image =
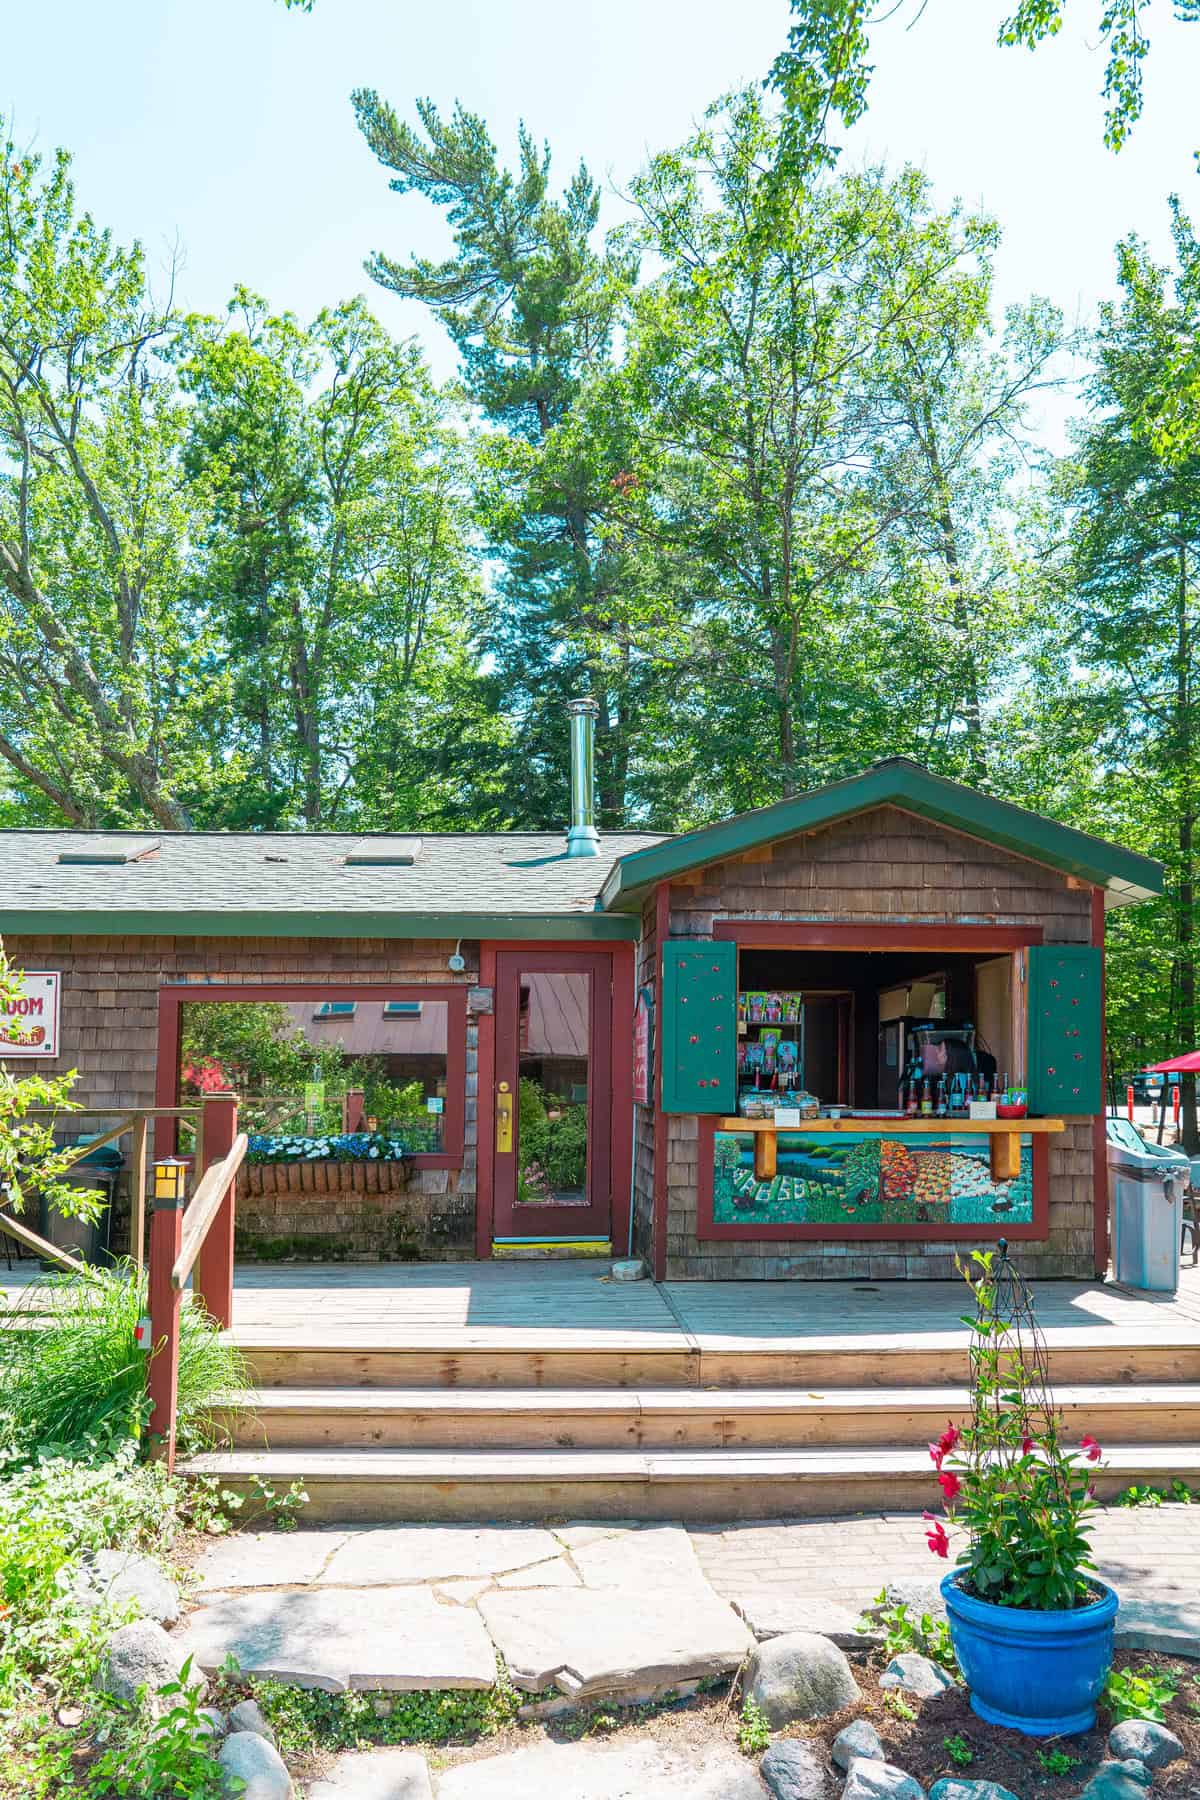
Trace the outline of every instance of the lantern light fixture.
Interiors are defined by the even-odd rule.
[[[187,1161],[176,1157],[170,1157],[154,1162],[154,1199],[156,1203],[169,1206],[181,1204],[184,1198]]]

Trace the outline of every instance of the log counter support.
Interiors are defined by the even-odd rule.
[[[1021,1171],[1021,1135],[1062,1133],[1065,1122],[1060,1118],[1031,1118],[986,1120],[963,1118],[946,1119],[852,1116],[835,1119],[821,1118],[782,1128],[787,1134],[846,1133],[869,1136],[880,1135],[925,1134],[935,1135],[984,1134],[990,1138],[990,1171],[994,1182],[1016,1179]],[[729,1117],[717,1120],[718,1131],[754,1134],[754,1172],[758,1180],[772,1180],[777,1173],[777,1137],[780,1129],[772,1121]]]

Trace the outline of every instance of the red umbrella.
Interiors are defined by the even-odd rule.
[[[1200,1050],[1182,1054],[1154,1065],[1147,1065],[1145,1072],[1178,1073],[1200,1073]]]

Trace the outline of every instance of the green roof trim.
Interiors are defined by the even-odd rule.
[[[1163,866],[1152,859],[1095,838],[1080,831],[932,773],[905,757],[877,762],[862,773],[623,856],[615,863],[601,889],[600,905],[606,912],[638,911],[646,894],[655,884],[803,832],[818,829],[879,805],[893,805],[1105,890],[1110,906],[1133,904],[1163,893]]]
[[[492,915],[453,913],[278,912],[105,910],[0,910],[0,935],[113,935],[195,937],[442,939],[565,941],[633,941],[639,936],[639,920],[633,916],[600,912],[533,915]]]

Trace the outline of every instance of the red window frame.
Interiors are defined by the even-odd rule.
[[[861,924],[845,921],[723,919],[714,922],[713,938],[736,940],[739,948],[824,949],[841,952],[904,949],[1015,955],[1044,940],[1043,926],[1032,924]],[[714,1161],[715,1117],[698,1117],[697,1238],[702,1241],[773,1242],[777,1241],[880,1242],[915,1240],[931,1244],[987,1240],[992,1232],[977,1224],[897,1223],[831,1225],[821,1222],[768,1225],[714,1221]],[[1003,1226],[1003,1235],[1010,1240],[1046,1241],[1049,1231],[1049,1140],[1045,1134],[1032,1136],[1033,1219]],[[864,1135],[870,1135],[870,1122],[864,1119]]]
[[[467,1036],[467,986],[450,984],[365,984],[359,983],[247,984],[224,981],[165,985],[159,989],[156,1106],[178,1106],[182,1007],[188,1003],[281,1002],[340,1000],[366,1001],[413,1000],[447,1004],[447,1047],[446,1102],[443,1118],[443,1150],[416,1154],[411,1160],[417,1168],[457,1170],[463,1166],[465,1131]],[[168,1154],[176,1153],[177,1121],[162,1121],[170,1126]]]

